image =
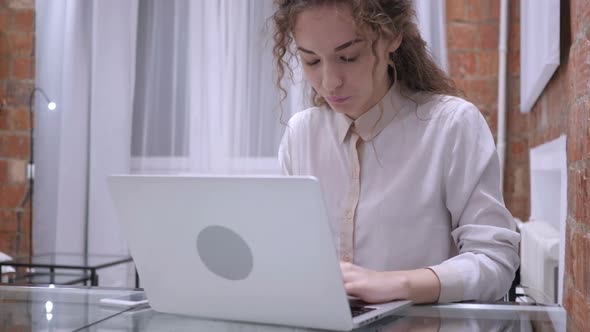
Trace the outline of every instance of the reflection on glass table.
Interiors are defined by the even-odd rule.
[[[314,331],[309,329],[224,321],[216,321],[156,312],[147,305],[142,305],[132,308],[101,305],[100,300],[106,298],[116,298],[128,295],[143,295],[141,291],[118,289],[59,287],[55,288],[44,287],[0,286],[0,331],[24,330],[29,331],[210,331]],[[487,304],[465,303],[442,305],[415,305],[366,327],[356,330],[364,332],[373,331],[393,332],[408,331],[566,331],[567,323],[567,315],[564,309],[558,306],[524,305],[509,303]],[[273,303],[258,303],[254,301],[252,305],[257,306],[262,310]]]
[[[0,286],[0,331],[73,331],[81,329],[90,325],[117,315],[127,308],[107,307],[99,303],[100,299],[105,298],[140,293],[136,291],[118,289],[114,290],[90,288],[33,287],[16,286]]]
[[[45,272],[36,272],[32,273],[27,273],[15,275],[13,274],[7,276],[6,281],[12,285],[47,285],[51,284],[58,285],[68,285],[87,286],[91,280],[90,274],[71,273]]]
[[[67,285],[90,282],[90,286],[99,286],[99,281],[98,270],[104,269],[113,266],[132,262],[131,256],[111,255],[102,255],[94,254],[86,255],[70,253],[45,253],[22,257],[17,257],[10,261],[0,262],[0,266],[11,266],[21,270],[20,272],[9,278],[9,283],[24,283],[33,284],[37,281],[46,284],[62,284],[56,279],[62,276],[78,272],[76,278],[62,278],[59,280],[65,280]],[[139,280],[136,273],[136,288],[139,288]]]
[[[376,331],[388,332],[409,331],[546,331],[566,331],[567,316],[565,310],[561,307],[539,306],[508,304],[450,304],[448,305],[416,305],[405,310],[399,314],[384,319],[355,331],[363,332]],[[316,331],[307,329],[235,322],[217,321],[159,313],[147,307],[143,307],[127,311],[109,319],[89,327],[86,331],[197,331],[209,331],[213,332],[232,331],[252,332],[257,331]]]

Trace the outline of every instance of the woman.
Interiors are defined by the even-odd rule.
[[[312,175],[319,179],[324,194],[332,229],[340,256],[344,282],[348,294],[373,303],[407,298],[417,303],[500,299],[509,289],[519,263],[518,248],[519,237],[511,215],[504,206],[500,185],[500,167],[491,132],[485,120],[474,105],[458,97],[453,83],[436,65],[429,54],[413,20],[415,13],[409,0],[275,0],[277,9],[274,15],[274,53],[279,74],[277,84],[285,92],[280,83],[290,68],[291,55],[296,55],[311,88],[314,107],[296,114],[290,121],[279,150],[279,159],[285,173],[291,175]]]

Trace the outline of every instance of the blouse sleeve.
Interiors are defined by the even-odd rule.
[[[451,217],[451,235],[460,254],[430,268],[439,278],[441,285],[441,291],[439,299],[440,303],[472,300],[487,301],[498,300],[508,292],[519,264],[518,248],[520,236],[515,230],[516,226],[511,214],[506,208],[503,201],[500,184],[501,179],[499,160],[491,132],[484,118],[474,105],[465,102],[449,117],[447,136],[447,152],[444,167],[444,200]]]

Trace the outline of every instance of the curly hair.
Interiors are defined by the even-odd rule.
[[[398,79],[404,82],[405,87],[411,90],[437,94],[458,95],[459,93],[454,83],[443,70],[438,67],[426,46],[426,42],[422,38],[414,19],[416,14],[412,4],[412,0],[274,0],[277,8],[272,17],[274,25],[274,42],[273,53],[277,70],[276,85],[281,91],[283,101],[287,96],[287,92],[281,83],[287,73],[293,79],[293,69],[290,65],[292,59],[295,54],[293,33],[295,26],[297,15],[303,11],[313,7],[328,5],[346,5],[350,7],[354,22],[360,31],[369,32],[372,44],[373,54],[376,55],[376,47],[377,41],[384,37],[392,38],[402,33],[402,41],[398,49],[391,56],[394,66],[389,68],[390,79]],[[312,102],[314,106],[321,106],[327,103],[312,87]]]

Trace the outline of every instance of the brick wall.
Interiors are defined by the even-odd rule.
[[[530,113],[522,115],[519,110],[519,99],[520,43],[519,0],[510,0],[510,16],[508,62],[507,162],[504,186],[504,192],[506,204],[514,216],[527,220],[530,212],[529,149],[554,139],[563,134],[567,134],[568,180],[568,215],[566,231],[566,260],[564,304],[569,314],[568,329],[574,331],[590,331],[590,84],[590,0],[561,0],[561,64]],[[497,38],[489,35],[498,33],[499,0],[447,0],[447,22],[450,74],[464,90],[466,98],[474,102],[482,110],[494,132],[496,127],[495,106],[497,74],[497,58],[493,59],[493,53],[497,54]],[[488,80],[492,88],[480,83],[481,79]]]
[[[34,84],[34,0],[0,0],[0,251],[12,255],[23,255],[29,253],[30,247],[30,200],[23,210],[18,208],[25,195],[27,188],[26,167],[29,156],[30,130],[28,103],[29,94]],[[17,214],[22,216],[18,221]]]
[[[571,325],[580,331],[590,331],[590,84],[590,0],[570,0],[563,8],[568,11],[566,16],[569,20],[566,32],[562,27],[562,38],[567,36],[568,52],[563,52],[560,70],[555,76],[545,90],[539,104],[545,104],[557,110],[562,110],[558,115],[548,109],[541,109],[546,118],[552,116],[557,128],[541,128],[535,136],[534,141],[543,142],[543,131],[548,132],[544,136],[551,136],[554,131],[566,132],[568,140],[567,152],[568,158],[568,216],[566,228],[566,260],[565,297],[564,301],[572,319]]]

